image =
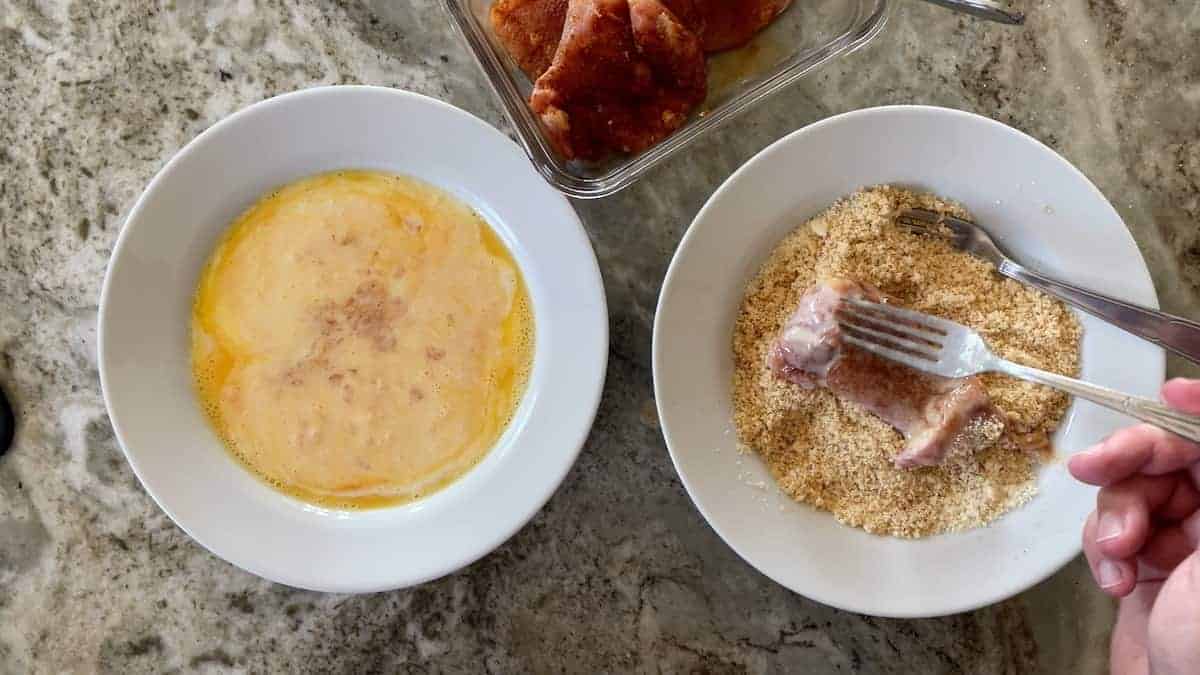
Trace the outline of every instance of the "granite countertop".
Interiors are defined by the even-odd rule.
[[[612,348],[604,400],[591,438],[564,485],[535,520],[497,551],[461,572],[415,589],[365,596],[324,595],[277,586],[231,567],[192,542],[151,502],[123,459],[102,405],[95,355],[96,310],[102,275],[124,216],[149,178],[187,141],[220,118],[263,97],[318,84],[362,82],[411,89],[444,99],[507,129],[497,103],[435,0],[340,2],[325,0],[0,0],[0,381],[18,405],[21,422],[15,447],[0,460],[0,672],[321,671],[633,671],[938,673],[1099,672],[1104,668],[1113,607],[1091,585],[1079,560],[1018,598],[972,613],[934,620],[881,620],[833,610],[792,594],[745,565],[704,523],[675,476],[656,422],[650,372],[651,321],[662,274],[687,224],[714,188],[745,160],[784,133],[834,113],[877,104],[921,102],[972,110],[1021,128],[1060,151],[1098,184],[1133,230],[1167,310],[1200,316],[1200,15],[1191,3],[1136,3],[1123,0],[1024,0],[1030,23],[1021,30],[980,23],[922,3],[900,0],[889,27],[873,44],[793,87],[611,199],[577,204],[599,256],[611,307]],[[1173,360],[1171,374],[1197,373]]]

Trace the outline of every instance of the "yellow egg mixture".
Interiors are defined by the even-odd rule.
[[[534,325],[527,290],[512,255],[480,216],[446,193],[414,179],[379,172],[345,171],[304,179],[268,195],[240,216],[220,242],[201,276],[192,316],[192,365],[200,400],[213,426],[231,452],[255,474],[286,493],[315,504],[343,508],[379,507],[410,501],[445,486],[476,464],[494,446],[520,401],[532,362]]]

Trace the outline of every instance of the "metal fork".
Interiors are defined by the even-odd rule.
[[[925,0],[928,2],[959,12],[968,14],[991,21],[1012,25],[1020,25],[1024,23],[1025,18],[1022,12],[1007,10],[991,0]]]
[[[930,211],[907,209],[898,214],[895,222],[915,233],[949,238],[954,246],[994,264],[1000,274],[1033,287],[1196,363],[1200,363],[1200,323],[1180,317],[1129,303],[1049,277],[1021,265],[1005,254],[982,227],[970,222]],[[944,225],[949,232],[940,229]]]
[[[1153,400],[1123,393],[1072,378],[1015,363],[996,356],[977,332],[954,322],[915,311],[848,297],[839,307],[836,318],[843,330],[843,339],[852,345],[914,369],[946,378],[959,378],[985,372],[999,372],[1032,382],[1052,387],[1159,427],[1194,442],[1200,442],[1200,417],[1179,412]]]

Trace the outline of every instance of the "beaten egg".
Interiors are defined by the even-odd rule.
[[[263,197],[233,223],[203,268],[192,313],[192,364],[199,401],[218,436],[237,460],[276,489],[319,506],[354,509],[401,504],[429,494],[456,480],[480,461],[498,441],[521,401],[532,365],[534,325],[529,293],[513,256],[489,225],[474,210],[445,192],[413,178],[379,172],[343,171],[300,180]]]

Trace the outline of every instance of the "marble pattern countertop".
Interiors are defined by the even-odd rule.
[[[323,595],[276,586],[233,568],[194,544],[151,503],[123,459],[102,406],[95,356],[96,309],[102,275],[124,215],[154,172],[189,139],[230,112],[268,96],[317,84],[362,82],[411,89],[452,102],[506,129],[498,104],[435,0],[0,0],[0,379],[21,411],[17,444],[0,462],[0,672],[323,671],[619,672],[628,671],[939,673],[1098,672],[1104,668],[1113,607],[1092,588],[1079,561],[1018,598],[975,612],[936,620],[880,620],[833,610],[790,593],[749,568],[707,528],[673,472],[655,419],[650,370],[651,321],[662,274],[686,225],[715,187],[746,159],[784,133],[834,113],[877,104],[919,102],[973,110],[1023,129],[1060,151],[1095,181],[1129,223],[1153,274],[1166,309],[1200,316],[1200,12],[1193,3],[1116,0],[1023,0],[1031,20],[1023,30],[980,23],[922,3],[899,0],[892,22],[876,42],[783,93],[613,198],[577,205],[599,254],[613,315],[609,378],[595,431],[566,482],[537,518],[500,549],[458,574],[413,590],[364,596]],[[1196,373],[1173,360],[1172,374]]]

